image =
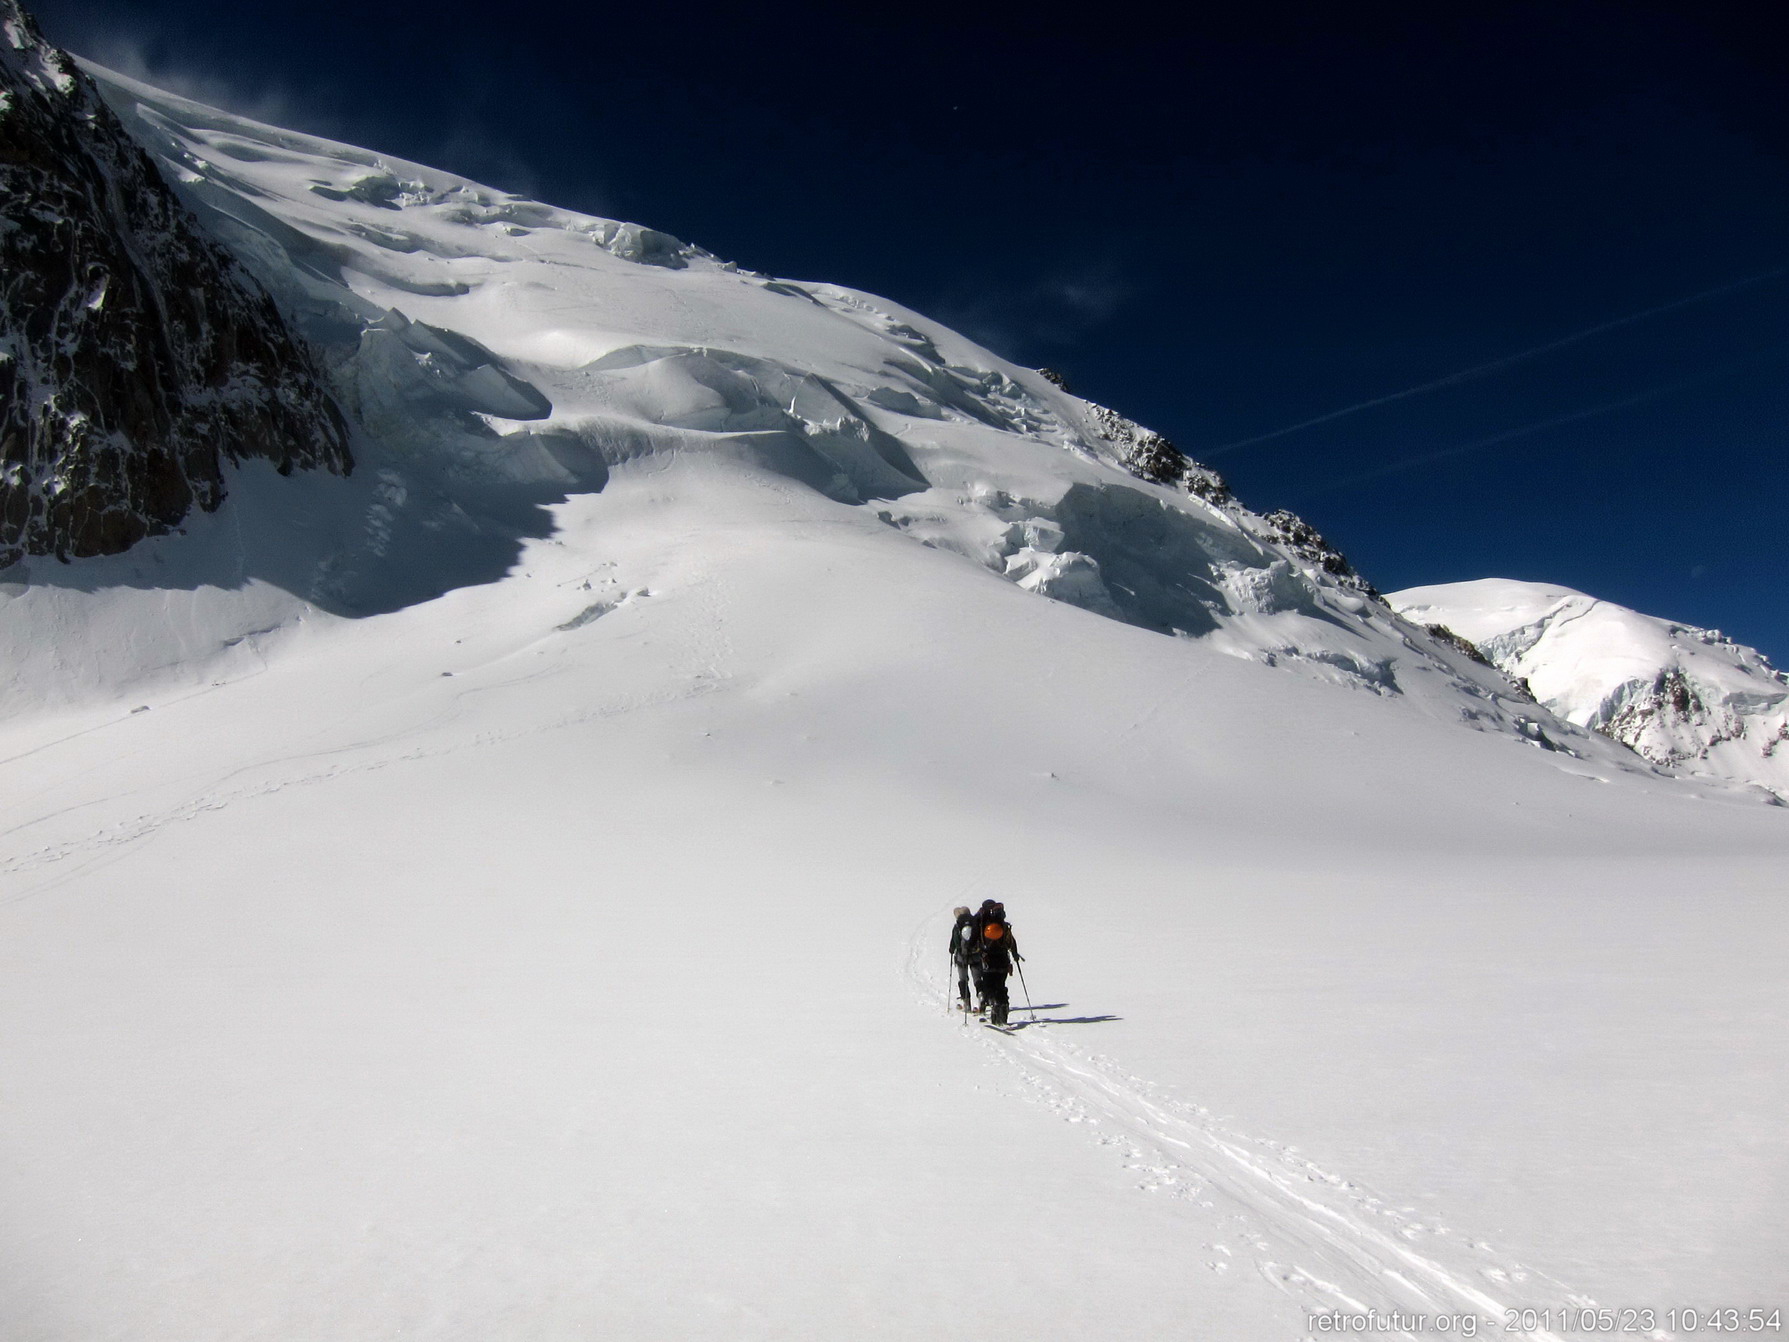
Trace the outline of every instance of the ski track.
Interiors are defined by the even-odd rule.
[[[1595,1301],[1511,1260],[1481,1240],[1420,1219],[1356,1182],[1328,1172],[1282,1143],[1230,1132],[1203,1106],[1183,1102],[1051,1029],[1048,1018],[1025,1023],[1017,1006],[1011,1033],[979,1028],[971,1037],[1015,1071],[1032,1099],[1070,1123],[1084,1126],[1097,1144],[1114,1149],[1139,1190],[1189,1203],[1188,1239],[1197,1238],[1200,1262],[1216,1274],[1245,1265],[1314,1313],[1476,1314],[1479,1335],[1563,1342],[1556,1332],[1507,1329],[1508,1312],[1551,1302],[1594,1309]],[[940,914],[925,921],[910,944],[906,970],[920,1000],[933,1011],[950,1003],[953,988],[931,969],[932,951],[945,940]],[[1378,1337],[1433,1338],[1429,1332],[1375,1332]],[[1676,1335],[1660,1330],[1644,1335],[1655,1342],[1667,1342]]]

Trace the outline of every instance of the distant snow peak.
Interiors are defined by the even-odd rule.
[[[1505,579],[1408,589],[1387,597],[1392,606],[1413,620],[1442,622],[1465,637],[1506,673],[1530,686],[1537,699],[1562,717],[1622,742],[1656,765],[1682,773],[1726,779],[1767,789],[1776,799],[1789,801],[1789,753],[1778,748],[1789,735],[1789,680],[1760,653],[1711,630],[1649,616],[1569,589]]]

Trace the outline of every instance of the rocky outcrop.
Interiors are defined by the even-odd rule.
[[[1100,404],[1086,402],[1098,432],[1123,467],[1139,479],[1179,489],[1225,512],[1258,537],[1284,549],[1308,569],[1319,571],[1343,589],[1377,600],[1381,595],[1375,587],[1357,572],[1349,561],[1304,520],[1284,509],[1258,516],[1242,506],[1220,473],[1191,459],[1167,438]],[[1061,373],[1041,368],[1039,372],[1057,387],[1067,389]],[[1483,661],[1474,650],[1470,655]]]
[[[1219,473],[1194,461],[1163,435],[1145,428],[1115,411],[1088,401],[1098,433],[1115,452],[1120,463],[1135,476],[1149,482],[1177,487],[1221,509],[1230,510],[1235,504],[1235,496]],[[1040,370],[1048,378],[1052,370]]]
[[[1357,572],[1349,561],[1317,531],[1297,515],[1285,510],[1276,510],[1262,519],[1268,530],[1269,537],[1302,560],[1326,573],[1342,587],[1369,597],[1378,598],[1380,594],[1374,586]]]
[[[1650,684],[1628,683],[1592,727],[1625,744],[1656,764],[1674,765],[1707,757],[1711,751],[1748,733],[1744,715],[1693,680],[1680,666],[1662,669]],[[1772,753],[1768,745],[1760,747],[1760,755]]]
[[[0,568],[32,553],[71,558],[117,552],[178,524],[194,506],[212,511],[224,500],[224,464],[251,458],[271,460],[279,471],[316,467],[343,473],[351,468],[347,429],[309,352],[290,332],[269,297],[196,223],[69,56],[46,42],[32,19],[11,0],[0,0]]]
[[[1477,647],[1444,624],[1430,623],[1423,626],[1430,635],[1462,655],[1484,666],[1495,666]]]

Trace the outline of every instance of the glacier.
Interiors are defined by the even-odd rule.
[[[565,212],[420,165],[246,120],[87,66],[114,111],[312,347],[353,431],[351,477],[233,464],[225,505],[118,554],[0,570],[0,751],[10,782],[0,850],[0,1021],[9,1045],[0,1177],[8,1333],[36,1339],[447,1338],[1218,1337],[1246,1342],[1317,1334],[1319,1311],[1469,1314],[1487,1334],[1548,1337],[1522,1308],[1764,1305],[1789,1293],[1778,1213],[1789,1084],[1785,817],[1733,782],[1675,777],[1385,604],[1296,519],[1255,513],[1127,420],[893,302],[829,284],[757,274],[648,227]],[[1031,1004],[1013,1036],[962,1026],[945,1009],[949,908],[1002,898],[1027,949]]]

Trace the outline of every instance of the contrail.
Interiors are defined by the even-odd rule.
[[[1333,482],[1307,494],[1306,498],[1319,496],[1387,476],[1463,455],[1519,437],[1557,427],[1653,400],[1673,392],[1714,380],[1789,352],[1789,344],[1779,344],[1746,359],[1632,395],[1577,411],[1524,425],[1461,445],[1401,460]]]
[[[1685,297],[1645,309],[1562,336],[1552,341],[1447,375],[1438,379],[1338,409],[1270,432],[1234,441],[1202,451],[1202,457],[1215,457],[1236,449],[1275,439],[1365,410],[1478,378],[1615,329],[1789,274],[1789,266],[1782,266]]]

